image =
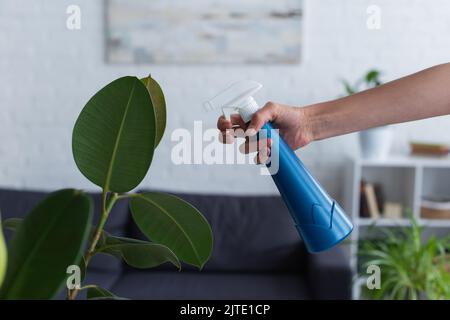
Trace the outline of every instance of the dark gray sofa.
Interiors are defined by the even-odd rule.
[[[351,275],[348,258],[341,247],[316,255],[307,254],[287,211],[279,197],[268,197],[250,196],[244,197],[188,194],[176,194],[198,208],[205,216],[213,228],[214,245],[212,257],[201,272],[185,264],[180,273],[171,265],[167,264],[154,269],[144,270],[133,269],[123,264],[113,257],[102,255],[95,256],[90,265],[85,283],[97,284],[110,290],[120,296],[136,299],[350,299]],[[47,194],[42,192],[7,190],[2,189],[0,193],[0,207],[3,219],[11,217],[23,217]],[[105,228],[113,234],[138,238],[143,238],[141,233],[133,222],[129,213],[127,201],[117,203]],[[100,194],[93,194],[94,200],[98,210]],[[6,230],[7,241],[12,234]]]

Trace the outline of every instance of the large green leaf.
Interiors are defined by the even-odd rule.
[[[15,232],[23,222],[24,219],[20,218],[8,218],[10,219],[5,219],[3,222],[3,228]],[[81,257],[80,261],[78,264],[79,268],[80,266],[81,277],[81,281],[83,281],[85,277],[86,273],[86,262],[84,258],[85,257]],[[91,230],[95,229],[91,226]],[[93,233],[93,231],[91,231],[91,236]]]
[[[164,95],[162,90],[159,84],[149,75],[149,76],[140,80],[144,83],[149,92],[152,102],[156,118],[156,128],[155,147],[158,145],[164,133],[166,126],[166,104]]]
[[[30,212],[18,228],[11,241],[10,252],[6,277],[0,296],[5,299],[51,299],[58,293],[67,277],[66,270],[69,265],[77,264],[80,260],[83,248],[89,234],[92,216],[92,207],[90,198],[80,191],[67,189],[52,193]]]
[[[4,278],[6,272],[7,260],[7,250],[2,228],[1,215],[0,216],[0,288],[1,288]]]
[[[97,252],[107,253],[123,259],[127,264],[133,267],[142,269],[155,267],[164,263],[170,262],[178,268],[181,268],[180,263],[177,257],[170,249],[163,245],[128,238],[108,236],[103,247],[98,248]]]
[[[117,192],[126,192],[136,187],[146,175],[152,160],[155,145],[156,127],[155,115],[148,91],[143,83],[137,77],[123,77],[112,82],[99,91],[89,100],[76,121],[73,132],[72,141],[72,148],[75,161],[79,169],[90,181],[106,190]]]
[[[157,193],[145,193],[132,198],[130,203],[133,219],[144,234],[153,241],[164,245],[171,249],[179,259],[185,262],[196,266],[202,268],[211,255],[212,245],[212,234],[211,229],[207,221],[197,209],[183,200],[172,195]]]

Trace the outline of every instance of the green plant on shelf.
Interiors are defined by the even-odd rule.
[[[450,237],[437,238],[434,234],[424,241],[424,227],[419,225],[415,217],[410,213],[411,226],[397,229],[383,228],[375,228],[381,237],[374,239],[365,239],[360,241],[358,257],[363,261],[362,265],[364,269],[371,265],[377,265],[381,271],[381,288],[370,290],[364,286],[363,296],[372,299],[393,299],[397,300],[410,299],[450,299]],[[361,272],[361,277],[367,275]]]
[[[0,299],[53,299],[67,283],[67,299],[75,299],[81,290],[86,290],[88,299],[119,299],[115,294],[94,284],[84,282],[85,275],[89,270],[89,262],[96,254],[105,254],[113,256],[136,268],[151,268],[167,262],[180,269],[181,261],[201,269],[209,258],[212,250],[212,231],[207,221],[195,207],[175,196],[161,193],[127,193],[137,187],[146,175],[157,147],[164,133],[166,124],[166,107],[164,95],[158,83],[150,76],[142,79],[126,76],[113,81],[95,94],[86,104],[75,123],[72,136],[72,151],[76,165],[83,175],[102,190],[101,210],[96,217],[97,224],[93,226],[93,203],[89,195],[80,190],[66,189],[52,193],[35,207],[24,219],[15,218],[4,220],[1,227],[15,231],[7,253],[3,237],[0,230]],[[112,235],[105,231],[104,227],[115,204],[128,199],[132,218],[149,241],[144,241]],[[75,277],[69,270],[79,270],[79,278]],[[6,275],[1,283],[6,268]]]
[[[345,95],[351,95],[356,93],[362,90],[373,88],[378,86],[382,84],[382,82],[380,79],[381,73],[379,70],[373,69],[367,72],[364,76],[360,78],[353,84],[346,80],[342,80],[342,83],[344,87],[345,93]]]

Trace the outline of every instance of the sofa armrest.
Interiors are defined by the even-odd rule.
[[[350,261],[348,253],[341,247],[337,247],[319,254],[309,254],[307,260],[307,281],[313,297],[315,299],[351,299],[351,292],[352,274],[350,266]]]

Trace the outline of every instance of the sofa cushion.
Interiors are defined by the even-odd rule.
[[[243,197],[231,196],[184,194],[176,194],[196,207],[202,212],[212,227],[214,242],[212,257],[205,266],[205,270],[222,271],[301,271],[305,255],[305,251],[290,215],[280,197],[272,196],[247,196]],[[130,236],[145,239],[135,224],[131,222]]]
[[[15,190],[10,190],[0,189],[0,207],[2,220],[14,217],[19,218],[23,218],[41,201],[50,193],[46,192],[31,191]],[[117,202],[110,214],[105,228],[108,232],[119,235],[124,235],[129,218],[128,201]],[[115,272],[120,272],[122,266],[120,261],[114,258],[103,256],[92,258],[90,268],[98,269],[96,271]],[[95,220],[98,220],[101,204],[101,196],[99,193],[91,194],[94,204],[94,214]],[[5,230],[5,236],[8,243],[13,235],[11,231]]]
[[[112,287],[112,292],[119,296],[134,299],[206,299],[210,300],[223,299],[287,299],[310,299],[309,292],[302,278],[298,274],[290,273],[281,274],[261,273],[238,273],[200,272],[154,271],[139,271],[126,272]]]

